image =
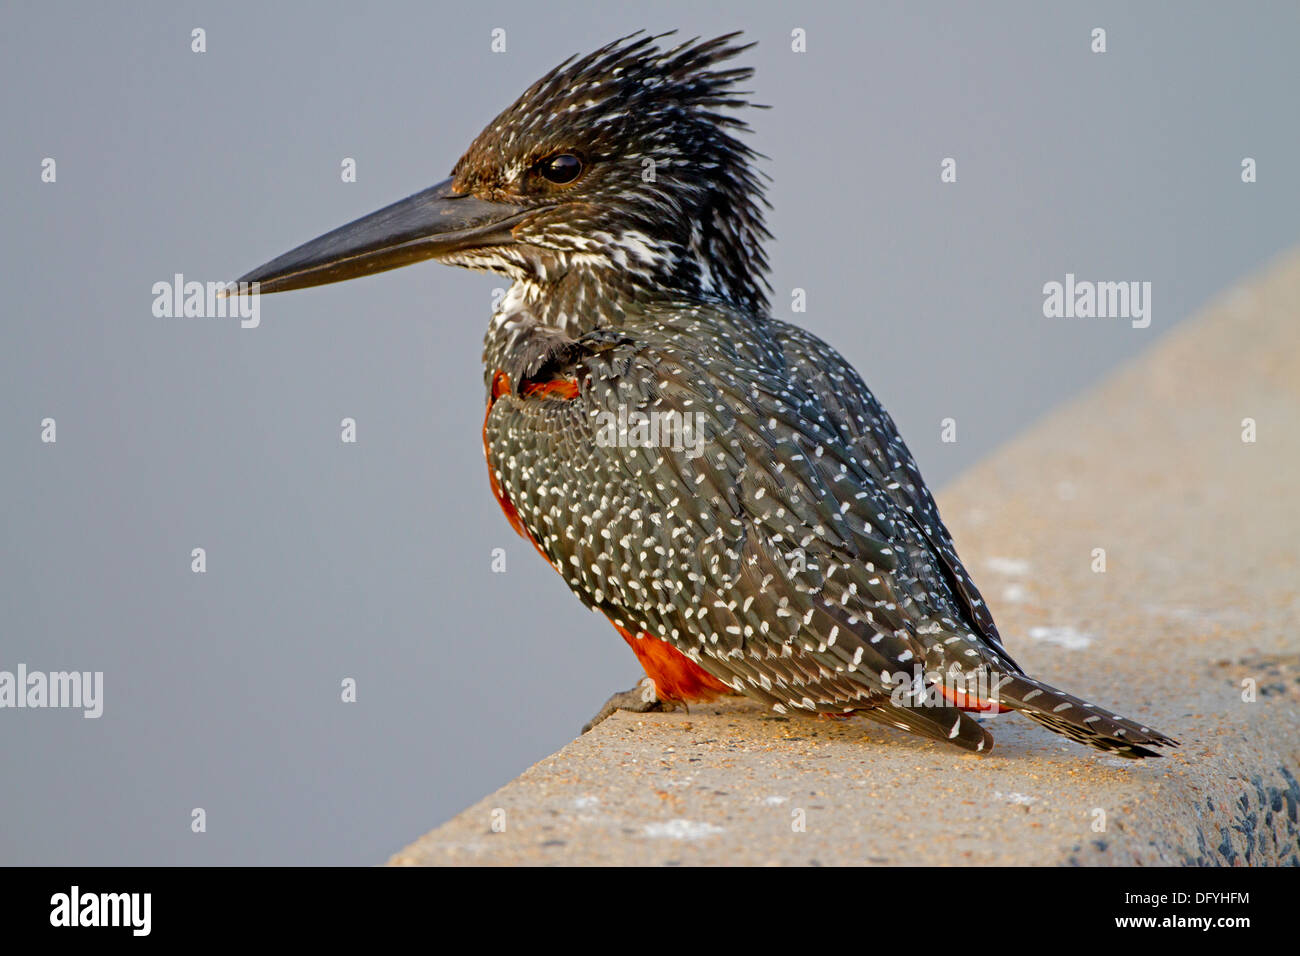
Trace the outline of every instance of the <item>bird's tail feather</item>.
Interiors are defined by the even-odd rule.
[[[968,714],[955,707],[918,707],[887,705],[857,711],[862,715],[874,721],[953,745],[975,753],[987,753],[993,748],[993,736]]]
[[[1007,675],[998,693],[1000,705],[1018,712],[1057,733],[1076,741],[1119,756],[1134,759],[1162,755],[1146,746],[1179,746],[1178,741],[1148,727],[1069,694],[1047,684],[1024,675]]]

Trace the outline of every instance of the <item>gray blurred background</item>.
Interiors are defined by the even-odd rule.
[[[5,4],[0,32],[0,261],[4,282],[0,393],[0,669],[105,671],[103,718],[62,710],[0,710],[0,862],[56,864],[374,863],[567,742],[607,696],[641,676],[632,654],[604,620],[587,613],[504,520],[489,492],[481,451],[481,341],[498,279],[430,264],[355,282],[265,298],[257,330],[230,319],[154,318],[153,282],[230,279],[307,239],[443,178],[471,138],[530,82],[562,59],[640,27],[709,35],[740,28],[760,44],[746,58],[756,69],[755,146],[770,158],[775,313],[808,326],[845,352],[892,411],[931,484],[940,484],[1130,356],[1297,238],[1300,8],[1295,3],[1094,5],[879,3],[796,4],[655,2],[631,14],[556,1],[540,4]],[[1043,318],[1041,286],[1069,272],[1083,279],[1152,281],[1153,325],[1137,331],[1121,320]],[[341,418],[358,420],[358,444],[340,442]],[[958,183],[939,183],[941,159],[957,159]],[[1257,159],[1259,182],[1241,184],[1242,157]],[[958,442],[940,443],[940,420],[957,418]],[[807,313],[790,316],[793,287],[807,289]],[[1090,53],[1090,30],[1106,28],[1108,53]],[[57,419],[57,445],[38,440],[44,417]],[[340,182],[342,158],[357,159],[358,182]],[[207,549],[207,573],[190,572],[192,548]],[[491,573],[494,547],[507,549],[508,573]],[[341,703],[340,681],[357,680],[358,702]],[[191,53],[192,28],[206,29],[207,53]],[[57,183],[40,182],[43,158],[57,160]],[[807,53],[790,51],[793,28],[807,30]],[[194,807],[207,811],[207,833],[190,832]],[[507,53],[489,51],[495,27],[506,29]]]

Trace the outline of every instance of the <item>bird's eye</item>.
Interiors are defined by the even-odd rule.
[[[543,160],[538,165],[538,170],[545,179],[552,183],[562,185],[573,182],[579,175],[583,168],[582,161],[578,156],[566,153],[553,156]]]

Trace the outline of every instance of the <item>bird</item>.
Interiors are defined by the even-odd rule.
[[[986,753],[994,742],[983,718],[1012,710],[1074,741],[1126,758],[1151,758],[1178,741],[1026,674],[1008,652],[983,597],[963,565],[920,471],[890,416],[847,360],[813,333],[770,314],[766,176],[748,142],[752,69],[736,62],[751,47],[738,32],[701,40],[638,31],[556,65],[483,129],[442,182],[279,255],[238,280],[260,295],[317,286],[430,260],[506,276],[511,283],[490,317],[482,355],[486,414],[481,431],[490,487],[509,523],[559,574],[584,606],[607,617],[638,658],[647,678],[607,702],[597,721],[617,709],[647,712],[742,694],[781,714],[857,715],[971,752]]]

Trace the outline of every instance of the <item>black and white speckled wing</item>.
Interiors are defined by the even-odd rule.
[[[557,371],[578,381],[577,398],[508,394],[494,404],[485,426],[490,468],[535,541],[579,597],[626,629],[664,639],[733,688],[777,708],[833,712],[855,710],[919,733],[978,750],[989,744],[988,735],[967,715],[948,707],[909,708],[890,705],[891,674],[957,661],[969,670],[989,658],[986,643],[964,622],[964,610],[941,583],[938,557],[920,525],[899,505],[891,480],[841,437],[837,414],[791,374],[780,344],[750,319],[738,319],[726,307],[681,303],[632,315],[617,333],[597,332],[590,348],[566,349],[575,359]],[[610,442],[607,423],[621,415],[654,413],[661,422],[688,416],[698,429],[693,442],[640,443],[632,427]]]
[[[828,411],[828,420],[882,482],[900,509],[917,525],[938,560],[942,573],[968,624],[994,651],[1006,671],[1013,673],[1020,671],[1003,646],[994,620],[978,589],[961,562],[953,542],[921,473],[892,419],[857,372],[836,350],[804,328],[772,319],[772,333],[783,349],[792,376],[814,391]]]

